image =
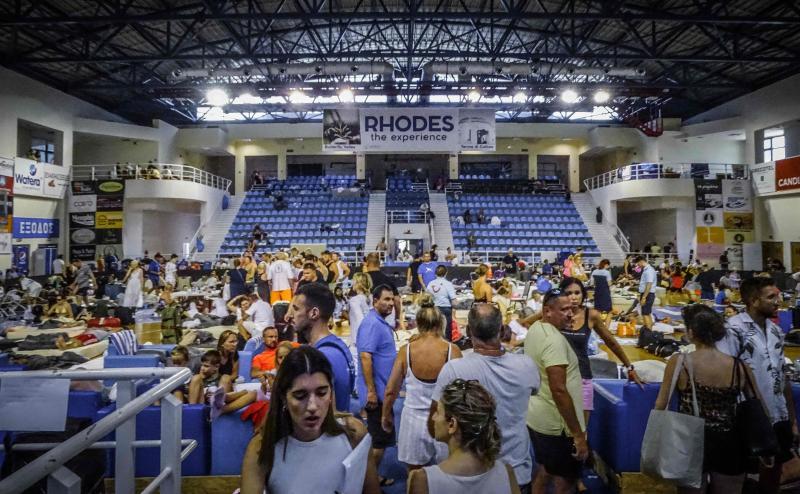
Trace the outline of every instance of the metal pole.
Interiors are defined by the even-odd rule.
[[[161,494],[181,494],[181,447],[182,425],[182,403],[171,393],[161,400],[161,435],[162,443],[160,451],[160,465],[162,470],[172,472],[161,484]]]
[[[116,436],[117,446],[115,450],[115,492],[133,492],[135,484],[135,450],[132,445],[136,435],[136,416],[128,418],[116,428]],[[135,396],[135,385],[133,381],[120,381],[116,383],[117,387],[117,407],[121,408],[133,400]]]

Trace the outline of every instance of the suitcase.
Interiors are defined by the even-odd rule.
[[[103,317],[101,318],[94,318],[87,321],[87,327],[92,328],[121,328],[121,320],[116,317]]]

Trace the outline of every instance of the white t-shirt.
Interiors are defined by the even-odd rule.
[[[269,492],[278,493],[312,493],[331,492],[343,483],[345,472],[342,462],[353,451],[346,434],[334,436],[324,434],[317,439],[307,442],[300,441],[291,436],[278,442],[275,446],[275,452],[273,466],[266,486]],[[314,466],[305,470],[300,474],[296,467],[302,464]]]
[[[175,263],[170,261],[165,264],[165,280],[169,282],[170,280],[174,283],[176,279],[177,267]]]
[[[53,274],[56,275],[63,275],[64,273],[64,269],[65,263],[63,259],[55,259],[52,264]]]
[[[279,291],[291,289],[290,279],[293,277],[294,271],[293,267],[286,260],[277,260],[270,265],[267,272],[268,278],[272,283],[271,289],[274,291]]]
[[[272,308],[269,303],[262,300],[257,300],[248,308],[247,313],[250,317],[250,320],[257,324],[265,324],[265,327],[274,325],[274,316]]]

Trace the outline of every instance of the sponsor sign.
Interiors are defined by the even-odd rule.
[[[112,195],[117,194],[121,195],[124,194],[125,184],[124,186],[124,181],[118,180],[107,180],[103,181],[97,182],[97,193],[102,195],[107,194]]]
[[[123,247],[121,243],[114,245],[100,245],[96,246],[96,253],[98,257],[105,257],[109,255],[112,255],[118,258],[123,258]]]
[[[30,218],[14,217],[12,234],[14,238],[54,238],[59,236],[59,219]]]
[[[70,229],[83,228],[94,228],[95,224],[95,213],[69,213]]]
[[[12,233],[0,233],[0,255],[10,255],[12,252]]]
[[[10,158],[0,157],[0,177],[11,177],[11,183],[13,183],[14,167],[14,159]],[[11,185],[7,186],[10,190]]]
[[[14,190],[17,195],[25,195],[42,196],[44,181],[43,164],[27,159],[17,157],[14,163]]]
[[[754,232],[750,231],[725,231],[725,245],[733,245],[737,244],[750,243],[754,242]]]
[[[95,229],[121,229],[123,226],[123,211],[112,211],[110,212],[97,212],[95,220]]]
[[[724,227],[723,218],[723,213],[720,211],[712,210],[704,211],[696,211],[696,225],[699,227]]]
[[[107,196],[97,195],[96,211],[119,211],[123,210],[123,196]]]
[[[724,209],[727,212],[745,212],[749,213],[753,211],[752,206],[752,189],[750,184],[745,180],[722,180],[722,184]]]
[[[491,110],[436,108],[364,108],[360,109],[331,109],[323,111],[323,151],[362,151],[391,152],[412,150],[423,152],[456,152],[462,150],[494,150],[496,141],[495,112]]]
[[[495,111],[490,109],[463,109],[459,111],[459,126],[460,146],[461,150],[475,150],[494,151],[496,142],[495,127]]]
[[[800,189],[800,155],[786,159],[776,161],[775,171],[776,185],[776,191],[782,191]]]
[[[69,197],[68,210],[71,213],[89,213],[89,212],[93,213],[96,211],[97,199],[97,195],[82,195],[72,196]]]
[[[96,258],[96,246],[92,245],[70,245],[70,259],[78,259],[82,261],[94,261]]]
[[[732,213],[724,212],[724,225],[727,230],[745,230],[752,231],[754,228],[754,217],[753,213]]]
[[[696,207],[697,210],[719,209],[719,210],[723,209],[723,200],[721,181],[719,180],[711,180],[695,179]]]
[[[73,244],[79,244],[83,245],[90,244],[94,244],[96,236],[94,229],[83,228],[81,229],[72,230],[70,235],[70,239]]]
[[[73,196],[79,195],[96,194],[97,192],[96,186],[96,182],[90,181],[71,181],[71,192]]]
[[[43,196],[62,199],[65,195],[66,191],[69,186],[69,170],[61,166],[49,165],[43,165],[43,172],[44,177],[43,186]]]
[[[725,234],[725,229],[720,227],[697,227],[696,230],[698,244],[704,243],[715,244],[724,244]]]
[[[29,263],[30,245],[12,245],[12,264],[18,273],[27,275],[29,271]]]
[[[772,193],[776,191],[776,162],[768,162],[761,164],[755,165],[751,167],[751,173],[753,188],[757,195]]]
[[[99,245],[107,245],[122,244],[122,229],[95,229],[96,239],[95,243]]]

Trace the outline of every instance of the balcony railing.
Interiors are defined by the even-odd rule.
[[[181,180],[193,182],[227,191],[231,184],[231,180],[219,176],[191,166],[179,164],[150,163],[144,164],[112,164],[78,165],[72,167],[72,180]]]
[[[681,178],[685,179],[706,178],[747,179],[750,171],[746,165],[738,164],[704,164],[682,163],[641,163],[621,167],[611,171],[583,180],[587,191],[617,183],[636,180],[655,179]]]
[[[430,217],[429,213],[424,213],[420,211],[396,210],[386,211],[387,223],[426,223],[429,221]]]

